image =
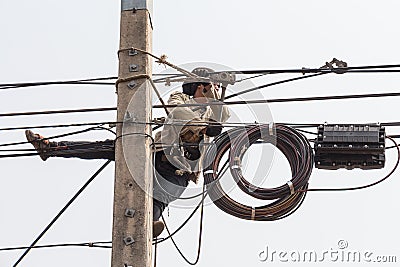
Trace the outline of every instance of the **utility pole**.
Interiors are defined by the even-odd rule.
[[[151,265],[152,235],[152,180],[151,141],[147,136],[152,134],[150,125],[134,124],[135,120],[142,122],[150,122],[152,105],[151,98],[151,88],[147,80],[146,75],[151,79],[151,61],[149,55],[130,49],[133,47],[145,51],[151,52],[152,32],[151,18],[152,12],[152,0],[121,0],[120,48],[119,55],[119,78],[117,84],[118,103],[117,108],[117,121],[125,124],[117,123],[117,137],[115,147],[115,176],[112,245],[112,267],[122,267],[135,266],[146,267]]]

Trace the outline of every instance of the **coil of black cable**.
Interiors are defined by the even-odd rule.
[[[203,164],[204,167],[203,174],[209,195],[212,200],[220,209],[229,214],[243,219],[264,221],[277,220],[288,216],[298,209],[304,199],[306,194],[303,190],[307,189],[310,176],[312,171],[313,161],[313,151],[306,137],[302,134],[291,127],[280,124],[270,125],[262,124],[250,127],[242,128],[235,128],[228,131],[215,138],[212,146],[209,146],[205,153]],[[241,163],[243,156],[251,145],[260,140],[264,142],[273,144],[284,154],[290,164],[292,175],[292,179],[281,186],[273,188],[263,188],[255,186],[248,182],[242,174]],[[241,190],[250,195],[258,199],[267,200],[273,200],[273,202],[263,206],[254,207],[242,204],[234,200],[226,194],[217,178],[217,174],[220,162],[224,154],[229,151],[229,163],[232,176],[234,180]]]

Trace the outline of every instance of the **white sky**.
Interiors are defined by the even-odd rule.
[[[399,63],[400,36],[398,31],[400,2],[396,1],[267,1],[195,1],[154,1],[153,27],[153,52],[158,55],[166,53],[173,64],[186,64],[196,62],[207,62],[224,65],[234,69],[258,69],[319,67],[334,57],[345,61],[351,66]],[[400,262],[399,234],[398,227],[400,221],[395,205],[400,201],[396,189],[400,186],[398,170],[391,178],[376,187],[356,192],[324,193],[309,193],[301,208],[294,214],[284,220],[273,222],[249,222],[228,215],[209,204],[205,211],[203,243],[199,266],[264,266],[272,263],[259,261],[258,254],[263,249],[293,251],[314,250],[321,254],[328,249],[337,249],[338,240],[346,240],[353,251],[370,251],[377,255],[395,255]],[[72,0],[63,2],[46,0],[28,1],[4,1],[0,1],[0,83],[32,81],[79,79],[110,76],[117,76],[118,60],[120,2],[116,1]],[[65,204],[103,162],[99,160],[58,159],[52,158],[43,163],[38,157],[0,159],[0,247],[21,246],[29,245]],[[39,244],[67,243],[111,240],[114,163],[111,164],[77,200],[48,232]],[[275,122],[351,123],[400,121],[397,112],[399,98],[374,99],[276,104],[269,105]],[[0,91],[0,113],[97,107],[111,107],[117,105],[114,86],[49,86],[43,87]],[[334,74],[269,88],[262,91],[265,98],[272,98],[377,92],[397,92],[400,78],[395,74]],[[111,250],[87,248],[58,248],[52,249],[32,250],[18,266],[42,266],[110,266]],[[395,151],[387,151],[387,168],[374,171],[313,171],[309,187],[341,187],[366,184],[382,178],[395,163]],[[0,118],[0,127],[104,121],[115,120],[114,112],[96,113]],[[192,260],[195,256],[197,247],[198,215],[175,238],[185,254]],[[158,266],[187,266],[168,240],[158,248]],[[289,170],[284,158],[277,154],[271,172],[278,184],[288,181]],[[175,229],[190,214],[190,209],[170,208],[169,228]],[[24,141],[24,131],[0,132],[0,143]],[[11,252],[0,252],[0,266],[12,266],[23,251]],[[70,140],[99,140],[113,137],[108,133],[94,132],[73,136]],[[77,130],[76,128],[38,130],[42,135],[49,136]],[[283,75],[254,80],[254,84],[262,84],[294,76]],[[247,120],[241,107],[231,107],[242,121]],[[301,263],[277,263],[272,266],[284,265],[307,266]],[[400,129],[390,128],[387,132],[398,135]],[[326,261],[317,266],[340,265]],[[155,65],[154,72],[164,71],[164,67]],[[245,196],[238,195],[238,200],[249,201]],[[260,160],[256,165],[268,165]],[[379,266],[377,262],[368,266]],[[31,148],[27,145],[18,148]]]

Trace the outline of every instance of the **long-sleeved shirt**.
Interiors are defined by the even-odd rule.
[[[178,105],[177,107],[169,108],[170,113],[165,122],[163,130],[155,135],[156,151],[164,150],[169,161],[183,171],[191,173],[191,179],[197,183],[201,169],[201,157],[194,162],[184,157],[184,151],[180,146],[185,143],[199,144],[200,141],[208,142],[208,137],[202,134],[207,127],[210,119],[220,122],[224,122],[229,119],[230,115],[228,108],[220,105],[179,107],[182,104],[193,104],[197,103],[196,100],[181,92],[173,92],[168,101],[168,105]]]

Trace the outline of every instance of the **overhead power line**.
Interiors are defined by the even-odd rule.
[[[111,248],[111,246],[107,245],[113,243],[110,241],[103,242],[101,241],[99,242],[95,242],[75,243],[68,243],[58,244],[40,245],[32,247],[32,249],[55,248],[62,247],[84,247],[103,248]],[[5,248],[0,248],[0,251],[11,251],[18,250],[27,249],[30,247],[7,247]]]
[[[400,70],[386,70],[392,68],[400,68],[400,64],[389,64],[385,65],[374,65],[360,66],[346,67],[324,68],[311,68],[289,69],[276,69],[254,70],[231,70],[214,72],[215,74],[225,72],[233,73],[238,74],[272,74],[295,73],[299,73],[303,74],[312,73],[335,73],[358,72],[400,72]]]
[[[225,99],[233,98],[233,97],[237,96],[254,91],[264,88],[285,83],[296,81],[298,80],[310,78],[323,75],[328,73],[318,73],[316,74],[315,74],[304,76],[288,79],[275,82],[266,84],[264,85],[258,86],[248,89],[235,93],[225,97]]]
[[[118,109],[115,107],[104,107],[102,108],[92,108],[78,109],[62,110],[58,110],[38,111],[23,112],[7,113],[0,113],[0,117],[6,117],[21,116],[42,115],[58,114],[75,113],[95,112],[106,111],[114,111]]]
[[[226,72],[238,74],[259,74],[263,75],[272,74],[297,73],[305,74],[316,73],[357,73],[395,73],[400,72],[400,70],[394,69],[394,70],[390,68],[400,68],[400,64],[389,64],[387,65],[373,65],[349,67],[321,68],[311,68],[289,69],[275,69],[253,70],[237,70],[219,71],[214,73],[219,73]],[[83,79],[59,81],[22,82],[16,83],[6,83],[0,84],[0,90],[21,88],[54,85],[115,85],[115,82],[101,82],[108,80],[115,80],[119,78],[115,76],[103,77]],[[152,76],[168,76],[169,79],[173,78],[186,77],[186,75],[177,73],[159,73]],[[163,82],[167,79],[165,77],[152,80],[155,82]],[[255,78],[259,75],[249,78]],[[242,79],[247,81],[248,78]]]
[[[101,82],[101,81],[117,79],[119,77],[103,77],[99,78],[94,78],[77,80],[59,81],[36,82],[9,83],[1,84],[0,85],[0,90],[14,89],[18,88],[35,87],[39,86],[56,85],[110,85],[115,85],[115,82]]]
[[[181,107],[205,106],[214,105],[244,105],[257,104],[280,103],[298,102],[313,101],[338,100],[353,99],[368,98],[391,97],[395,97],[400,96],[399,91],[394,93],[381,93],[365,94],[343,95],[321,96],[308,97],[290,98],[265,99],[253,100],[231,101],[221,102],[217,101],[206,103],[183,104],[177,105],[164,105],[168,108]],[[163,108],[163,105],[154,105],[153,108]]]
[[[365,94],[343,95],[321,96],[308,97],[294,98],[268,99],[233,101],[220,102],[216,101],[203,104],[202,103],[192,104],[168,105],[154,105],[153,108],[160,108],[187,107],[198,106],[221,105],[239,105],[258,104],[279,103],[298,102],[313,101],[338,100],[364,98],[394,97],[400,96],[399,91],[394,93],[383,93]],[[100,112],[101,111],[114,111],[118,109],[115,107],[104,107],[100,108],[88,108],[82,109],[60,110],[39,111],[29,112],[4,113],[0,113],[0,117],[24,116],[37,115],[63,114],[70,113]]]
[[[102,125],[112,125],[121,123],[123,122],[119,122],[110,121],[106,122],[94,122],[80,123],[62,124],[42,125],[26,126],[12,127],[0,128],[0,131],[8,131],[19,130],[36,129],[55,128],[77,127],[87,126]]]

